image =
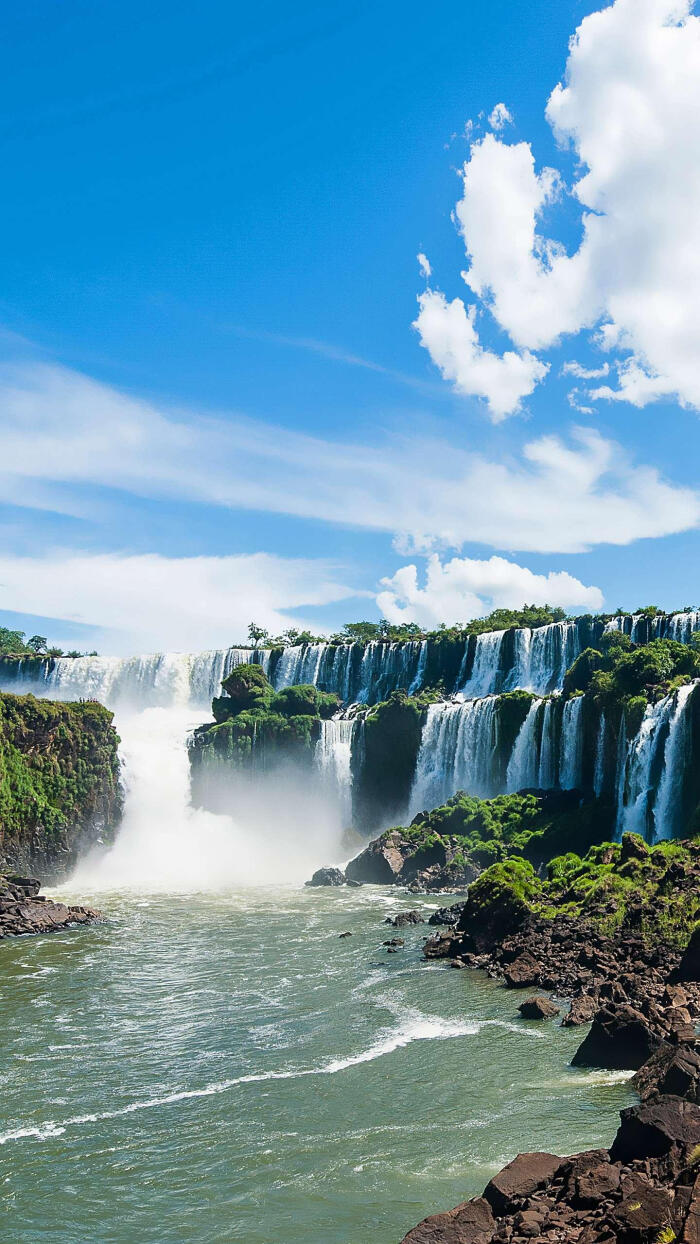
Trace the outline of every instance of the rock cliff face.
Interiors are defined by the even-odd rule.
[[[96,702],[62,703],[39,700],[30,695],[0,694],[0,868],[32,874],[38,872],[46,879],[60,878],[70,870],[80,852],[94,843],[111,839],[121,816],[122,800],[119,778],[118,737],[112,725],[112,714]]]

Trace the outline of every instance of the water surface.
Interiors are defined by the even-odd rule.
[[[609,1142],[631,1091],[619,1077],[568,1068],[581,1033],[519,1020],[516,995],[479,975],[421,961],[422,927],[406,931],[406,949],[388,957],[381,943],[392,931],[381,923],[388,912],[407,905],[405,896],[376,889],[337,892],[274,888],[205,895],[102,894],[97,901],[108,918],[98,927],[0,943],[0,1025],[3,1053],[0,1134],[0,1191],[5,1238],[20,1244],[132,1244],[209,1244],[240,1240],[250,1244],[394,1244],[420,1218],[481,1191],[488,1177],[519,1150],[542,1148],[564,1153]],[[437,902],[417,901],[427,913]]]

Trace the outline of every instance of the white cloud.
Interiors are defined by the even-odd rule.
[[[358,594],[336,581],[333,567],[325,562],[260,554],[217,557],[170,558],[154,554],[142,555],[92,554],[58,549],[37,557],[0,556],[0,608],[76,622],[107,631],[108,650],[119,653],[167,649],[186,650],[228,646],[246,640],[248,622],[252,620],[278,634],[290,625],[300,628],[307,624],[285,611],[330,604]],[[64,640],[57,627],[50,640],[72,647],[75,639]]]
[[[600,368],[587,368],[576,361],[569,361],[564,363],[561,369],[561,376],[571,375],[577,378],[587,380],[604,378],[609,374],[610,368],[609,363],[604,363]]]
[[[96,499],[95,488],[117,489],[144,498],[170,498],[234,509],[261,510],[403,535],[406,547],[459,547],[468,541],[498,549],[558,553],[583,551],[601,543],[625,545],[637,539],[688,530],[700,523],[700,499],[696,491],[666,482],[653,467],[631,463],[619,446],[590,429],[575,429],[569,442],[552,435],[531,440],[519,455],[497,462],[443,440],[395,435],[368,445],[320,439],[236,415],[199,417],[189,411],[168,409],[120,392],[67,369],[36,364],[17,366],[0,366],[0,421],[3,427],[0,485],[5,503],[90,517],[110,503],[104,493]]]
[[[475,307],[466,308],[462,300],[457,298],[448,303],[443,294],[429,289],[419,297],[419,315],[414,323],[423,344],[445,379],[453,382],[456,390],[465,395],[481,397],[487,400],[493,421],[498,422],[519,410],[523,398],[529,395],[548,371],[548,367],[528,351],[521,355],[512,350],[500,355],[481,347],[475,324]]]
[[[495,105],[488,119],[489,124],[495,131],[502,131],[507,124],[512,124],[513,118],[509,110],[505,104],[501,102]]]
[[[419,574],[415,564],[404,566],[391,577],[382,580],[383,591],[377,595],[377,604],[390,622],[397,623],[413,621],[427,627],[468,620],[498,607],[519,608],[525,603],[558,605],[566,608],[601,609],[604,599],[599,588],[585,585],[567,573],[537,574],[500,556],[484,560],[457,557],[443,563],[436,554],[428,559],[424,588],[419,585]]]
[[[492,133],[474,143],[463,171],[464,192],[456,213],[470,263],[464,279],[520,351],[545,351],[565,335],[600,328],[599,342],[616,353],[619,382],[596,390],[597,398],[622,399],[640,407],[663,396],[700,409],[700,196],[700,18],[692,14],[693,0],[619,0],[583,19],[571,42],[564,80],[551,94],[545,114],[559,142],[572,148],[581,170],[570,192],[582,209],[580,245],[570,254],[546,233],[542,213],[564,190],[559,173],[549,168],[538,172],[529,143],[508,144]],[[464,370],[472,369],[473,359],[465,357]]]
[[[432,269],[429,261],[427,257],[423,252],[419,252],[417,258],[421,275],[427,280],[429,280],[432,274]]]

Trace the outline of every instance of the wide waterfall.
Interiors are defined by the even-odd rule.
[[[120,886],[157,890],[193,890],[277,880],[305,880],[321,858],[339,862],[341,831],[348,823],[351,722],[326,722],[316,758],[322,780],[314,785],[290,776],[284,792],[267,783],[252,802],[243,789],[234,801],[241,811],[234,818],[192,807],[187,739],[196,727],[211,719],[211,698],[220,691],[221,680],[238,664],[254,661],[267,667],[270,653],[242,648],[187,654],[165,653],[129,658],[103,657],[63,658],[42,663],[29,662],[4,681],[0,689],[61,700],[98,699],[114,712],[119,735],[125,796],[124,819],[113,848],[86,857],[79,865],[77,880],[84,889],[109,889]],[[331,790],[330,776],[338,778],[336,788]]]

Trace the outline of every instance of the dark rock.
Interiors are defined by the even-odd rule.
[[[622,835],[621,844],[620,861],[623,863],[631,859],[646,859],[649,855],[649,849],[643,838],[639,835],[634,833],[627,832]]]
[[[489,1244],[496,1224],[489,1204],[482,1198],[477,1198],[469,1202],[466,1202],[449,1211],[426,1218],[405,1236],[400,1244]]]
[[[651,1239],[652,1233],[656,1233],[669,1223],[672,1203],[672,1194],[667,1188],[655,1186],[641,1174],[635,1173],[623,1181],[621,1186],[622,1198],[611,1214],[612,1223],[616,1226],[623,1238],[630,1236],[634,1239]]]
[[[504,978],[509,988],[524,988],[538,984],[542,970],[540,964],[529,951],[523,951],[504,969]]]
[[[400,912],[394,917],[386,917],[384,923],[391,925],[397,928],[424,923],[424,919],[421,913],[417,910],[408,910],[410,911]]]
[[[430,915],[428,923],[435,926],[452,926],[456,925],[465,907],[465,902],[459,902],[448,907],[439,908]]]
[[[608,1197],[618,1189],[620,1184],[620,1175],[618,1167],[608,1161],[597,1164],[575,1178],[573,1202],[580,1206],[593,1208],[602,1200]]]
[[[572,1060],[572,1065],[604,1068],[638,1070],[662,1044],[662,1038],[651,1030],[643,1014],[625,1003],[613,1009],[601,1009],[596,1015],[591,1028]]]
[[[308,887],[339,887],[345,885],[345,875],[340,869],[332,867],[325,867],[316,871],[313,875],[310,880],[304,884]]]
[[[345,875],[348,880],[381,885],[394,884],[397,880],[404,863],[404,853],[401,847],[402,840],[398,832],[371,842],[369,846],[347,865]]]
[[[677,969],[670,976],[670,982],[700,982],[700,924],[694,929]]]
[[[339,935],[339,939],[344,939],[348,938],[352,936],[352,933],[349,931],[345,931]]]
[[[552,1019],[560,1014],[559,1008],[555,1004],[545,997],[539,996],[534,996],[527,999],[519,1005],[518,1009],[523,1018],[531,1020],[539,1020]]]
[[[598,1008],[595,998],[589,995],[582,994],[573,998],[570,1004],[569,1010],[562,1021],[562,1026],[566,1027],[581,1026],[592,1021]]]
[[[690,1152],[700,1141],[700,1107],[675,1097],[667,1096],[621,1111],[621,1123],[610,1151],[611,1161],[620,1161],[626,1163],[641,1159],[663,1157],[674,1147],[684,1153]]]
[[[554,1154],[537,1152],[520,1154],[500,1172],[491,1179],[484,1192],[484,1196],[496,1214],[500,1216],[518,1208],[519,1203],[550,1181],[562,1165],[562,1159]]]
[[[363,882],[352,879],[346,878],[346,884],[348,888],[362,888]]]

